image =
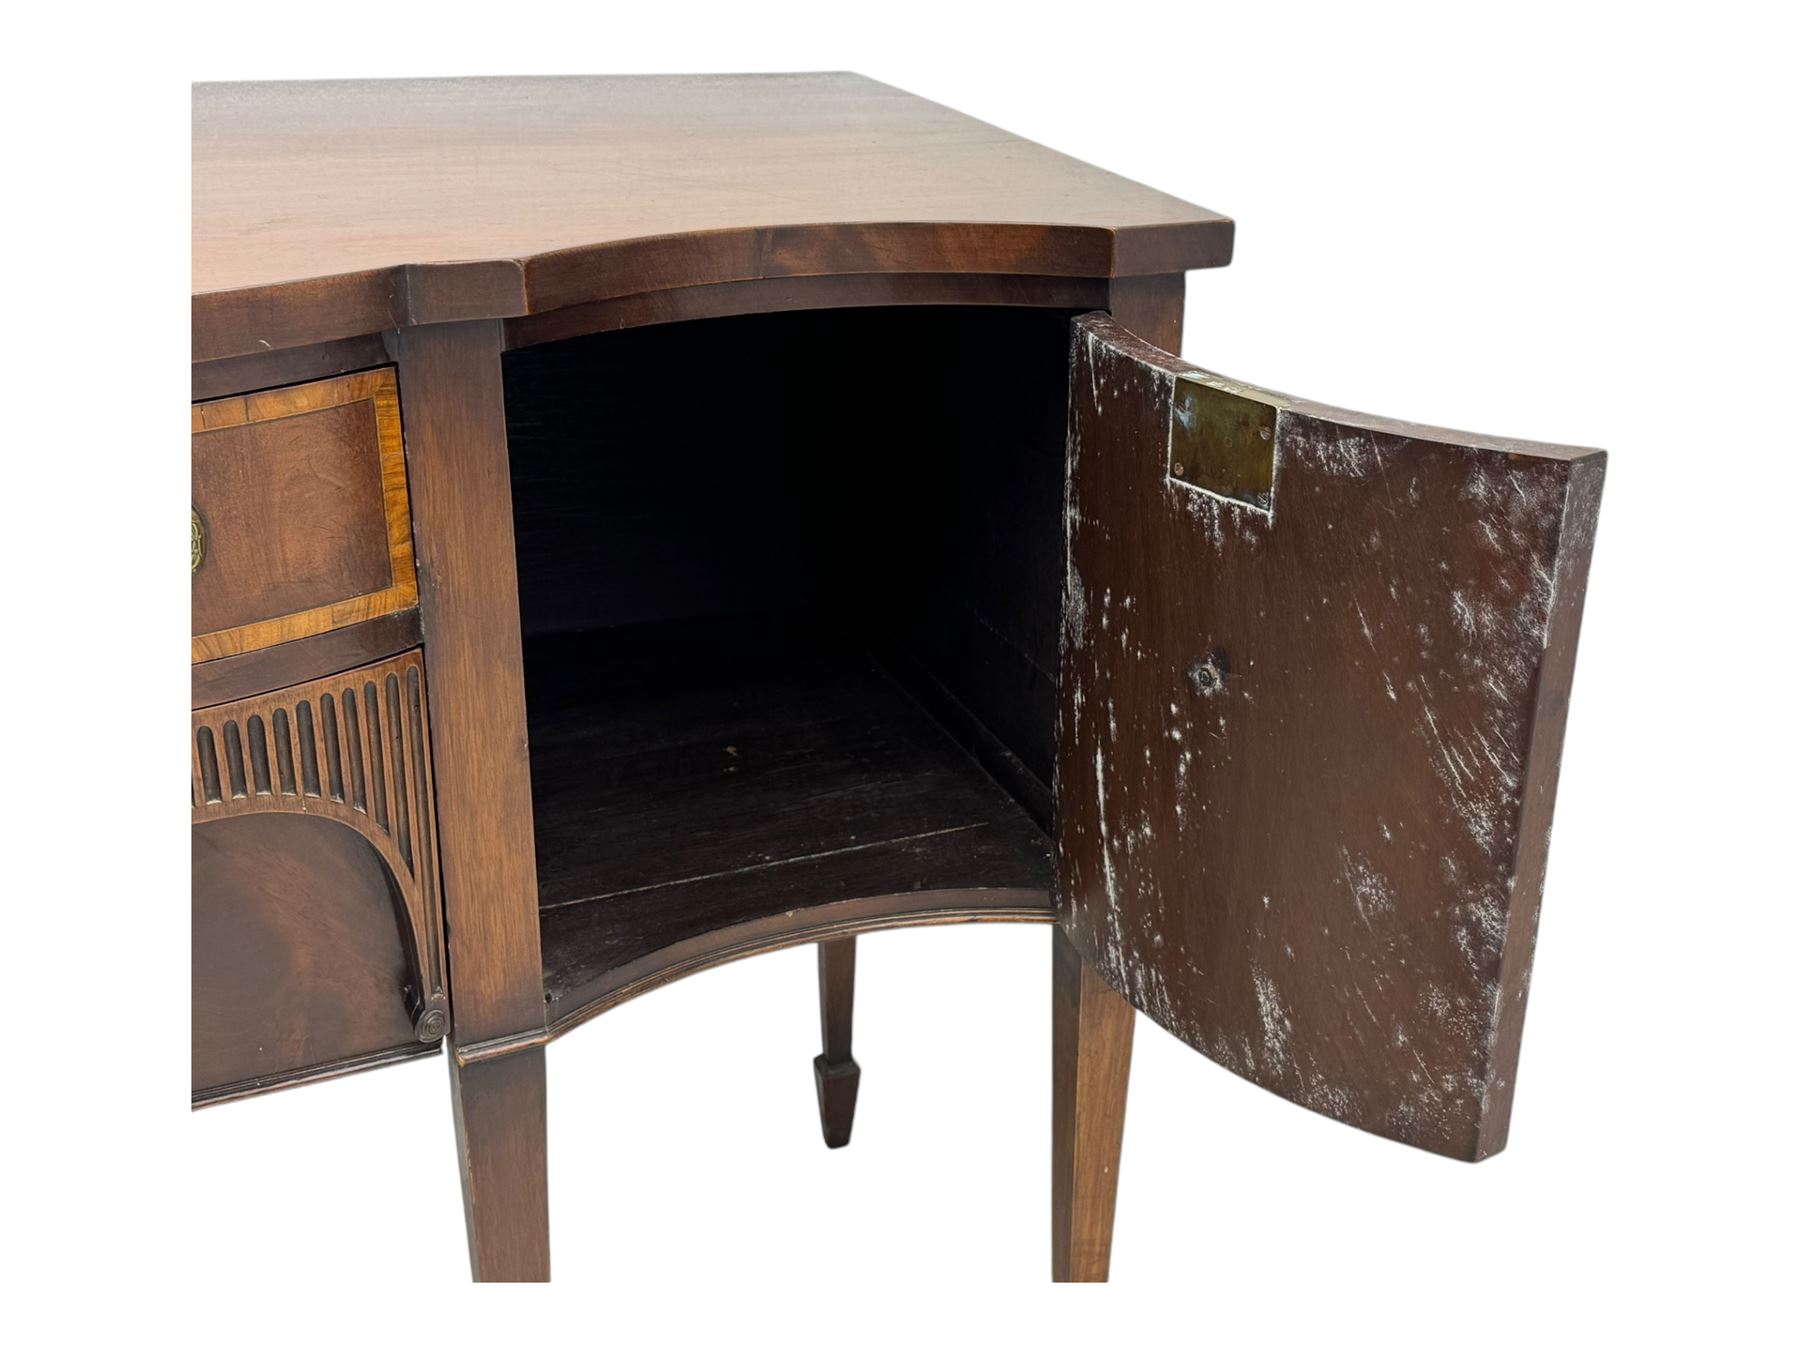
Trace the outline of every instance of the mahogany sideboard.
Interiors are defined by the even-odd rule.
[[[193,1101],[203,1105],[447,1050],[472,1264],[477,1279],[548,1278],[545,1045],[625,1000],[712,965],[791,944],[818,943],[823,1046],[814,1068],[825,1142],[849,1140],[859,1073],[850,1042],[856,936],[901,925],[1001,920],[1055,924],[1052,1251],[1056,1279],[1106,1278],[1135,1010],[1256,1085],[1368,1132],[1469,1161],[1498,1152],[1506,1135],[1604,455],[1350,414],[1244,384],[1180,361],[1185,271],[1229,262],[1232,222],[864,77],[811,75],[197,85],[193,113],[192,496]]]

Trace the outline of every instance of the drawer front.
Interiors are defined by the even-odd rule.
[[[448,1029],[426,695],[421,657],[417,649],[338,675],[191,714],[193,1090],[197,1101],[219,1100],[430,1050]]]
[[[417,593],[396,382],[393,370],[380,370],[197,404],[192,407],[192,658],[195,662],[237,654],[326,631],[416,606]]]

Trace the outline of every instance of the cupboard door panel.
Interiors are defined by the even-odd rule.
[[[194,1087],[196,1101],[237,1096],[433,1047],[448,1030],[448,991],[444,955],[428,709],[421,652],[415,649],[347,672],[192,712],[190,797],[193,829]]]
[[[403,991],[411,974],[387,867],[370,843],[330,820],[298,815],[263,814],[210,821],[192,829],[192,1087],[196,1102],[240,1096],[338,1066],[376,1062],[418,1049]]]
[[[1225,380],[1164,354],[1099,314],[1074,324],[1057,784],[1061,918],[1074,945],[1135,1006],[1212,1059],[1280,1095],[1358,1127],[1446,1155],[1475,1160],[1500,1150],[1506,1138],[1575,650],[1604,469],[1603,453],[1442,431],[1329,409]]]

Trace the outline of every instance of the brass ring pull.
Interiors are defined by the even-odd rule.
[[[196,509],[191,507],[191,543],[190,547],[191,567],[191,574],[197,573],[206,557],[207,547],[207,538],[205,528]]]

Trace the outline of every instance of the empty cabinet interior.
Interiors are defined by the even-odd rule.
[[[505,362],[548,1017],[554,1026],[585,1017],[731,948],[734,929],[748,948],[818,936],[838,919],[859,923],[884,908],[954,918],[1051,916],[1051,827],[1070,314],[1057,310],[924,307],[830,310],[706,320],[599,334],[512,351]]]

